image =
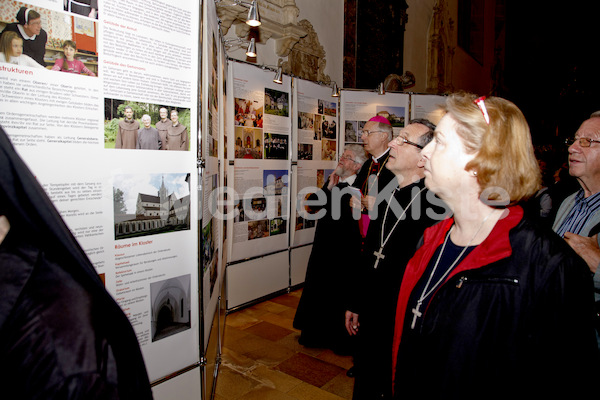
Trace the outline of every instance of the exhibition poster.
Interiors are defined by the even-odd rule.
[[[290,113],[291,89],[291,78],[284,75],[282,84],[273,83],[273,72],[237,62],[231,62],[233,85],[234,114],[230,117],[234,118],[233,133],[229,142],[229,159],[234,161],[234,174],[228,177],[230,192],[228,196],[233,201],[233,209],[229,211],[233,220],[232,231],[228,234],[232,242],[231,261],[238,260],[286,249],[288,245],[289,211],[289,175],[291,159],[291,117]]]
[[[338,107],[338,98],[331,96],[331,88],[301,79],[295,79],[295,104],[297,131],[297,142],[294,148],[297,162],[294,175],[294,190],[292,196],[292,208],[294,217],[292,235],[292,246],[297,246],[312,243],[315,231],[316,217],[308,212],[302,202],[322,187],[337,165],[338,139],[340,133],[337,125],[339,120]]]
[[[0,8],[0,29],[15,21],[21,7],[34,10],[41,16],[41,26],[47,36],[42,64],[28,66],[0,62],[0,121],[21,156],[40,182],[94,265],[106,286],[129,318],[137,335],[151,380],[157,380],[199,361],[197,231],[190,221],[197,221],[197,197],[198,175],[196,171],[198,108],[199,3],[180,0],[131,0],[126,8],[121,1],[103,0],[97,13],[82,15],[63,10],[62,0],[5,1]],[[75,49],[75,61],[69,59],[70,48]]]

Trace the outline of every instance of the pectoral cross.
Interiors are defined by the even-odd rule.
[[[421,301],[418,301],[416,307],[412,309],[412,313],[414,314],[411,325],[411,329],[414,329],[416,325],[417,318],[421,317],[422,316],[422,312],[419,311],[421,304],[422,304]]]
[[[374,269],[377,269],[380,259],[384,259],[385,257],[385,256],[382,251],[383,251],[383,247],[382,247],[378,250],[380,251],[374,251],[373,253],[376,257],[377,259],[374,265]]]

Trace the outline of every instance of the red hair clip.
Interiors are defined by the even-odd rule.
[[[477,99],[473,101],[479,108],[482,113],[487,124],[489,125],[490,121],[489,115],[486,108],[484,100],[486,99],[486,96],[482,96]]]

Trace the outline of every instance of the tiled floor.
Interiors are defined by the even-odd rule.
[[[299,331],[293,328],[292,324],[298,302],[301,295],[301,289],[287,294],[283,295],[226,316],[222,362],[217,380],[215,400],[249,399],[272,400],[335,400],[352,399],[353,379],[346,377],[346,370],[352,366],[352,358],[339,356],[329,350],[305,348],[298,343]]]

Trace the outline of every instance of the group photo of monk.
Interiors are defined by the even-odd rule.
[[[180,108],[172,106],[105,98],[104,147],[108,149],[170,150],[187,151],[190,147],[190,121],[191,113],[189,108]]]

